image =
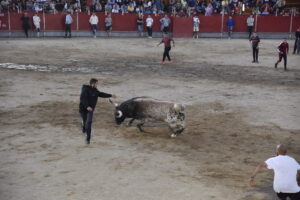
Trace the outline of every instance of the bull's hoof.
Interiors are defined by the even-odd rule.
[[[137,127],[138,128],[140,132],[146,132],[142,129],[142,125],[138,124]]]
[[[171,136],[171,138],[174,138],[178,135],[174,133],[173,133]]]

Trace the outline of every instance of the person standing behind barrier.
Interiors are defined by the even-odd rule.
[[[274,170],[274,175],[273,188],[277,195],[280,200],[287,200],[288,197],[291,200],[300,200],[300,188],[297,182],[297,177],[299,183],[300,171],[300,166],[298,162],[293,158],[287,155],[287,149],[285,145],[279,144],[276,149],[276,157],[272,157],[263,162],[259,165],[256,168],[249,180],[250,185],[252,186],[254,182],[254,178],[261,169],[266,168]]]
[[[71,38],[71,25],[73,22],[72,16],[71,16],[70,12],[67,12],[67,14],[65,18],[65,38],[66,38],[68,37],[68,33],[69,33],[69,38]]]
[[[255,21],[253,17],[253,15],[250,15],[247,19],[246,21],[247,25],[247,29],[249,34],[248,38],[250,39],[253,31],[254,21]]]
[[[160,19],[161,25],[161,31],[164,33],[168,33],[169,31],[170,21],[170,17],[169,19],[168,15],[165,15],[164,17]]]
[[[232,31],[233,31],[234,21],[232,17],[233,16],[229,16],[228,20],[227,21],[228,35],[228,39],[231,39]]]
[[[253,59],[252,63],[253,63],[257,62],[258,64],[258,60],[259,46],[260,39],[259,37],[254,31],[251,38],[250,39],[251,44],[252,42],[252,47]]]
[[[93,12],[89,20],[89,22],[91,25],[93,33],[93,37],[96,38],[96,33],[98,26],[98,21],[99,23],[98,16]]]
[[[41,21],[39,16],[38,16],[36,12],[33,17],[33,24],[34,24],[37,35],[38,38],[40,35],[40,21]]]
[[[148,38],[152,38],[152,33],[153,19],[151,16],[152,15],[148,15],[147,19],[146,20],[146,25],[148,34]]]
[[[198,38],[199,30],[200,20],[198,16],[194,16],[193,19],[193,38]]]
[[[27,38],[28,38],[28,31],[30,28],[29,20],[28,13],[25,12],[23,17],[21,18],[22,24],[23,29]]]
[[[284,61],[284,69],[286,72],[287,68],[287,55],[289,51],[289,45],[286,40],[285,38],[284,41],[278,46],[279,56],[279,60],[276,62],[274,67],[277,68],[278,63],[280,63],[283,57]]]
[[[142,13],[138,13],[137,24],[139,36],[142,37],[143,35],[143,14]]]
[[[166,63],[165,61],[166,56],[168,58],[168,62],[167,63],[172,63],[172,61],[170,57],[169,53],[171,49],[171,40],[173,43],[173,47],[175,47],[175,43],[173,39],[169,37],[168,33],[164,33],[163,35],[163,39],[161,41],[157,46],[158,46],[163,43],[164,43],[165,47],[164,49],[163,58],[161,62],[161,64],[165,64]]]
[[[298,44],[300,42],[298,42],[300,39],[300,27],[296,30],[295,35],[295,41],[293,53],[294,55],[296,52],[297,51],[295,50],[300,48]],[[298,51],[297,53],[299,53],[299,49]]]
[[[112,27],[112,23],[113,23],[110,12],[105,19],[105,29],[107,33],[107,34],[109,38],[111,33]]]

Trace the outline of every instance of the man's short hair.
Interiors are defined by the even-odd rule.
[[[94,78],[90,79],[90,85],[98,82],[98,80]]]

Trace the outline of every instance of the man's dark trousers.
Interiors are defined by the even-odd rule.
[[[65,36],[66,38],[69,32],[69,37],[71,37],[71,24],[66,24],[65,27]]]
[[[85,130],[86,136],[86,142],[89,143],[90,141],[91,136],[91,132],[93,116],[93,111],[81,110],[80,109],[80,113],[83,120],[83,130]]]

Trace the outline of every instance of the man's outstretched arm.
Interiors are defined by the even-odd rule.
[[[262,168],[266,168],[267,166],[268,165],[264,162],[262,163],[256,167],[256,168],[252,174],[252,175],[249,180],[249,184],[252,186],[254,182],[254,179],[257,174]]]

